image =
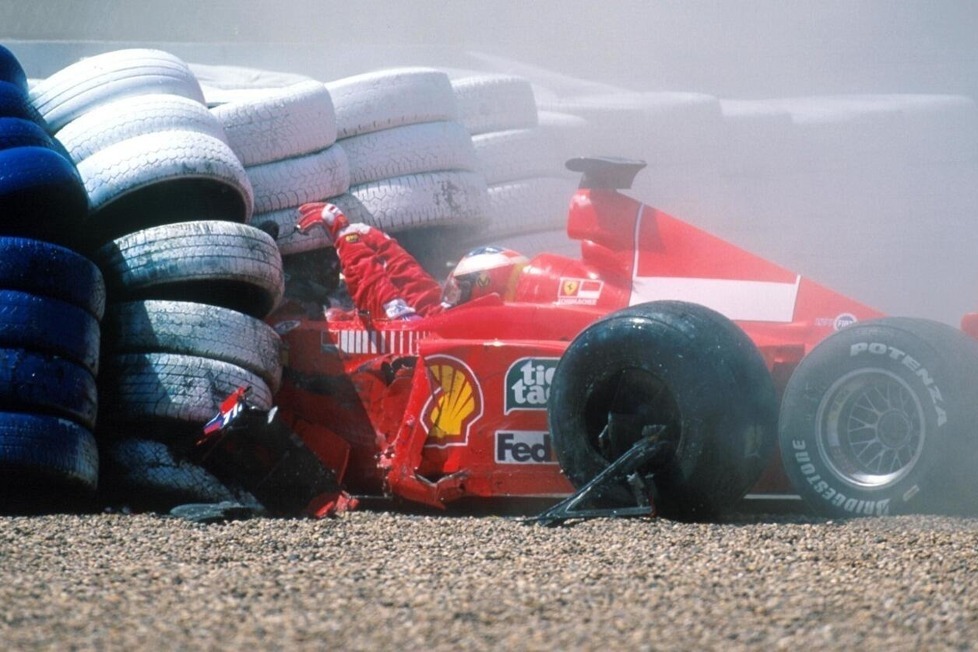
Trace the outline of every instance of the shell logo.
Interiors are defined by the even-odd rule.
[[[432,393],[423,412],[423,422],[428,432],[428,438],[426,445],[439,447],[465,444],[472,424],[482,416],[483,406],[483,395],[481,387],[470,368],[457,358],[439,355],[427,357],[426,364],[432,386]]]

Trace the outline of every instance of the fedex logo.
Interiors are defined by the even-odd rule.
[[[551,436],[549,432],[527,431],[495,432],[495,461],[499,464],[556,464],[551,442]]]

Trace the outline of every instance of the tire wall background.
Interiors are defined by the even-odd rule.
[[[272,1],[150,2],[48,0],[36,3],[1,0],[0,35],[34,78],[47,76],[80,57],[125,47],[161,47],[190,62],[303,74],[326,82],[385,67],[419,65],[522,75],[533,82],[539,109],[582,116],[589,121],[581,152],[639,156],[650,161],[632,191],[638,197],[887,312],[954,322],[978,303],[978,269],[971,244],[978,239],[978,111],[974,99],[978,93],[978,13],[970,3],[857,1],[647,3],[631,0],[602,5],[575,0],[534,2],[532,12],[516,0],[501,0],[483,8],[468,3],[367,1],[356,5],[306,0],[290,3],[286,11]]]

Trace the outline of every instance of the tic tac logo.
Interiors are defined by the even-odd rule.
[[[546,410],[558,358],[519,358],[509,368],[506,373],[504,411],[507,414],[515,410]]]
[[[432,387],[432,393],[423,411],[422,422],[428,433],[427,446],[443,447],[466,444],[471,425],[483,415],[483,395],[481,387],[471,369],[459,359],[445,355],[428,356],[425,361]]]
[[[600,297],[603,286],[603,281],[580,278],[561,277],[558,292],[557,303],[562,304],[591,305],[595,305]]]
[[[499,464],[557,464],[553,454],[550,434],[546,432],[530,431],[503,431],[495,433],[495,462]]]

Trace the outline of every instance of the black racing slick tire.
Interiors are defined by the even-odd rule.
[[[890,514],[955,512],[969,502],[975,504],[972,472],[956,473],[957,461],[973,449],[976,414],[975,386],[978,379],[978,344],[956,328],[924,319],[886,318],[854,324],[824,340],[799,363],[785,388],[779,425],[781,454],[786,473],[801,496],[817,513],[832,517],[877,516]]]
[[[735,504],[756,481],[773,451],[777,420],[777,403],[772,379],[760,353],[744,332],[727,318],[704,306],[678,301],[657,301],[618,311],[592,324],[572,341],[556,368],[550,396],[549,422],[560,467],[576,487],[586,484],[639,439],[645,426],[665,426],[661,436],[668,448],[653,468],[639,469],[653,483],[655,505],[660,515],[679,520],[701,520],[717,517]],[[605,494],[615,502],[635,504],[624,485]],[[614,425],[611,436],[601,434],[612,421]]]

